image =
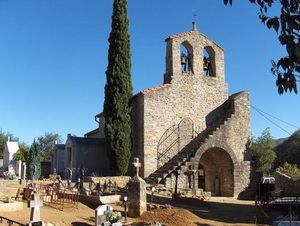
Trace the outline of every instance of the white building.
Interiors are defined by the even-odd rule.
[[[11,173],[15,174],[15,165],[13,160],[13,156],[19,149],[18,142],[12,141],[7,141],[4,149],[3,158],[3,167],[4,171],[9,171]]]

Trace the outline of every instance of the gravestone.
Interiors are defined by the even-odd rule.
[[[99,196],[99,199],[102,204],[112,204],[120,202],[121,198],[121,195],[108,195],[104,196]]]
[[[134,160],[133,164],[136,169],[136,174],[139,178],[139,168],[141,167],[141,163],[139,162],[139,158],[134,158]]]
[[[15,175],[19,178],[17,179],[22,179],[22,174],[21,176],[22,172],[22,161],[20,160],[18,160],[16,165],[17,167],[16,166],[17,170],[17,175]]]
[[[141,165],[138,158],[135,158],[133,164],[135,168],[136,166],[136,174],[128,183],[128,216],[131,217],[139,217],[141,216],[143,212],[147,211],[146,190],[146,183],[143,179],[139,177],[138,172],[139,174],[139,168]]]
[[[40,207],[44,206],[43,205],[42,199],[41,201],[40,198],[39,194],[35,193],[34,193],[31,198],[31,200],[28,200],[28,208],[31,208],[31,210],[29,226],[44,226],[44,222],[41,220],[40,213]]]
[[[26,167],[26,163],[24,162],[23,162],[23,172],[22,179],[25,180],[26,180],[26,169],[27,171]]]
[[[113,208],[109,205],[100,205],[99,207],[95,209],[95,226],[110,226],[109,218],[111,217],[113,212]]]

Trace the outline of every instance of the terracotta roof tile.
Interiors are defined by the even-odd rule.
[[[142,94],[144,95],[147,94],[151,93],[155,91],[169,87],[170,87],[171,84],[165,84],[161,85],[151,88],[144,90],[138,93],[137,95]]]

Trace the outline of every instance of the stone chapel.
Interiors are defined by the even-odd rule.
[[[191,31],[171,36],[166,39],[166,69],[163,79],[163,84],[140,92],[133,97],[132,115],[133,121],[133,132],[132,137],[133,141],[132,157],[139,157],[141,163],[140,176],[144,178],[147,183],[155,185],[160,184],[168,188],[183,189],[203,190],[219,196],[237,196],[246,189],[250,182],[250,159],[248,147],[250,136],[249,94],[244,91],[229,96],[224,73],[224,51],[222,47],[198,31],[195,26]],[[99,139],[104,139],[103,127],[105,122],[102,114],[98,114],[95,118],[99,125],[97,129],[85,134],[85,139]],[[102,159],[100,163],[105,164],[105,148],[100,145]],[[73,138],[69,137],[67,144],[71,142]]]

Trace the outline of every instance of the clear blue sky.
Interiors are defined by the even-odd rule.
[[[80,136],[97,127],[93,117],[102,110],[104,96],[105,74],[107,63],[108,36],[110,31],[112,8],[112,0],[0,0],[0,71],[1,81],[0,128],[13,134],[29,144],[37,137],[47,132],[59,133],[65,141],[68,132]],[[243,90],[249,90],[251,97],[251,104],[288,122],[300,126],[299,107],[299,95],[291,94],[278,96],[270,70],[270,59],[277,59],[284,53],[283,48],[278,44],[275,32],[267,30],[258,20],[256,7],[245,1],[234,1],[234,7],[225,7],[222,0],[188,0],[184,1],[164,0],[143,1],[139,0],[129,0],[128,7],[130,22],[132,57],[132,78],[135,93],[141,90],[161,84],[165,67],[165,38],[171,35],[191,30],[193,9],[197,10],[198,29],[219,44],[225,49],[226,81],[229,85],[229,92],[232,93]],[[258,136],[264,128],[271,127],[271,132],[275,138],[286,137],[286,133],[271,124],[251,109],[251,124],[253,135]],[[283,125],[288,131],[293,132],[294,128]]]

